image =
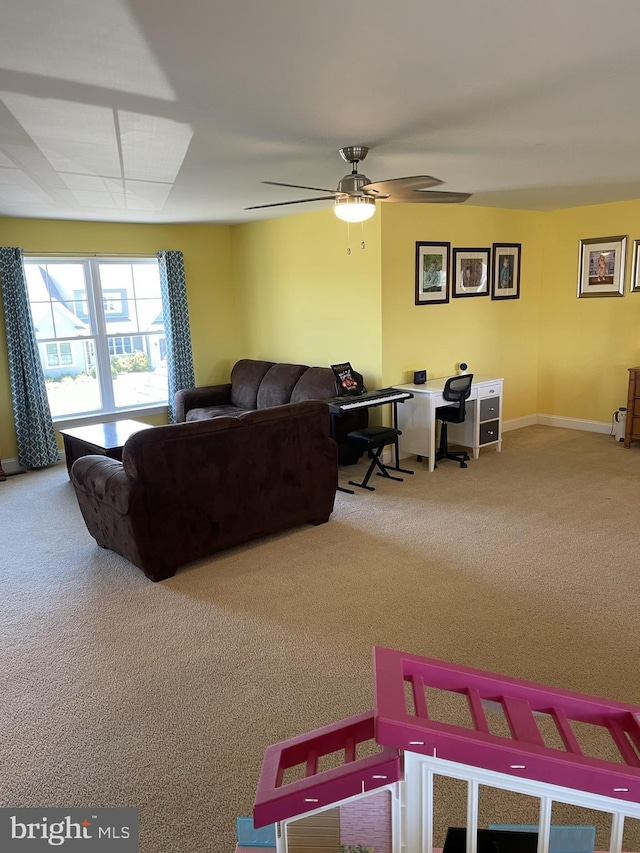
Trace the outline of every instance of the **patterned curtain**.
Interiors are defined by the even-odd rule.
[[[167,363],[169,396],[168,415],[168,423],[175,423],[174,395],[178,390],[195,387],[195,381],[184,269],[183,256],[180,251],[162,251],[157,254],[159,264],[161,289],[167,346]]]
[[[42,468],[58,462],[59,457],[32,318],[22,260],[22,251],[18,248],[0,247],[0,278],[4,307],[11,391],[18,448],[18,461],[24,468]]]

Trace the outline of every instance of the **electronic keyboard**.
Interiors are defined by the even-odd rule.
[[[400,402],[413,397],[411,392],[398,390],[393,388],[386,388],[373,391],[364,392],[356,395],[332,398],[326,401],[329,407],[330,412],[334,414],[340,414],[344,412],[359,408],[372,407],[388,403],[393,403]]]

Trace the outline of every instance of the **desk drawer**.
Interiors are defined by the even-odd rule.
[[[497,419],[492,421],[488,421],[480,424],[479,442],[480,446],[499,441],[500,439],[500,427],[499,420]]]
[[[480,421],[482,422],[498,418],[500,409],[500,396],[494,397],[484,398],[480,400]]]
[[[497,383],[493,384],[488,384],[484,386],[478,387],[478,397],[481,399],[495,397],[499,397],[501,392],[501,383]]]

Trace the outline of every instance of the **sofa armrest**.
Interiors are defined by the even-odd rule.
[[[75,460],[71,470],[71,480],[76,491],[81,508],[83,504],[83,498],[106,506],[124,516],[129,512],[134,495],[139,492],[141,488],[140,484],[126,473],[121,462],[101,455],[88,455]]]
[[[230,404],[231,400],[231,383],[178,390],[174,397],[174,404],[177,422],[181,423],[186,421],[188,411],[195,408],[200,408]]]

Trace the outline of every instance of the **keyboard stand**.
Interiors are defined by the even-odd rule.
[[[402,478],[396,477],[392,477],[386,472],[389,470],[411,475],[416,473],[412,470],[401,468],[399,464],[399,448],[397,435],[393,443],[394,449],[394,465],[383,465],[379,459],[372,463],[363,487],[373,491],[373,488],[366,485],[371,474],[376,466],[384,470],[384,473],[376,472],[378,476],[384,476],[391,479],[402,481]],[[397,408],[398,402],[404,403],[404,400],[397,401],[391,401],[393,408],[393,425],[394,429],[398,430],[398,421]],[[335,418],[340,416],[332,412],[330,420],[331,437],[335,439]],[[337,491],[353,495],[355,491],[342,486],[338,484]],[[366,406],[367,409],[381,404],[372,399],[370,404]],[[362,485],[349,480],[349,484],[360,486]],[[383,448],[380,449],[376,456],[380,456]]]
[[[407,474],[412,475],[416,472],[412,470],[401,468],[399,465],[399,444],[397,436],[394,445],[394,450],[395,464],[392,469]],[[393,425],[395,429],[398,429],[398,414],[397,405],[398,401],[393,401]],[[384,466],[388,468],[392,466]],[[380,473],[378,476],[382,476]]]
[[[356,492],[354,490],[343,487],[338,484],[337,489],[337,491],[353,495]]]

